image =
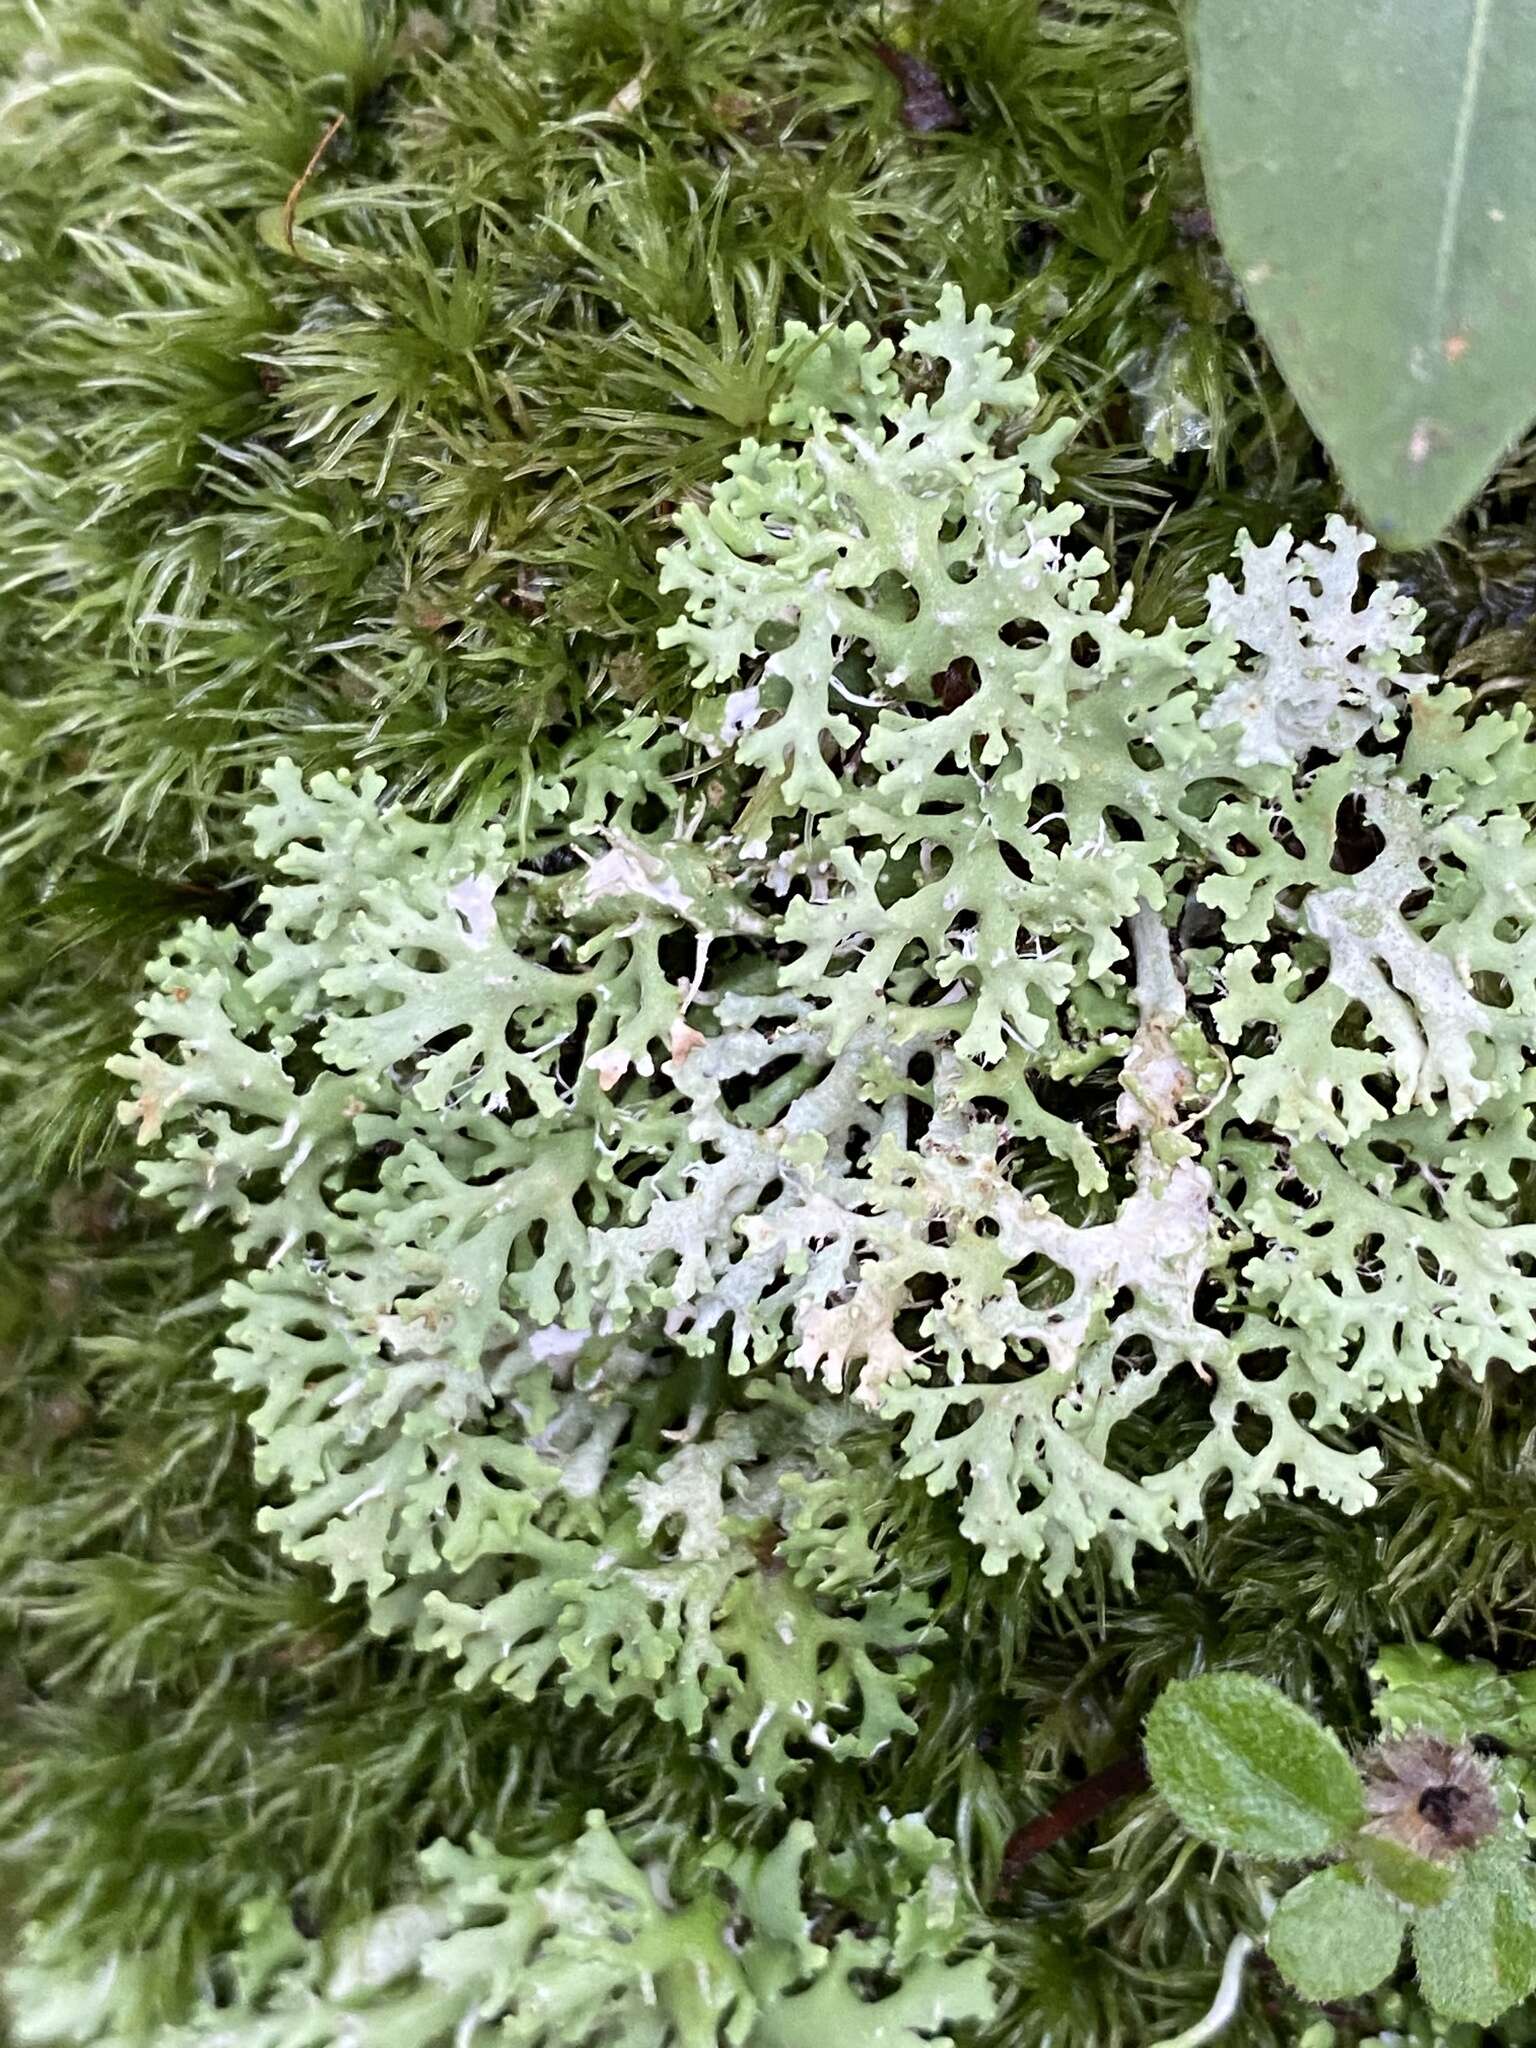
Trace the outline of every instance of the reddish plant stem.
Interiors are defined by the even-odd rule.
[[[1072,1832],[1094,1820],[1119,1801],[1145,1788],[1150,1781],[1146,1766],[1139,1752],[1118,1759],[1064,1793],[1051,1808],[1024,1824],[1010,1838],[1005,1848],[1000,1875],[1000,1888],[1006,1889],[1034,1859]]]

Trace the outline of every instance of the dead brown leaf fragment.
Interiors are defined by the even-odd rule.
[[[961,110],[950,97],[937,71],[923,59],[883,42],[874,44],[874,54],[902,87],[901,120],[913,133],[931,133],[965,127],[965,118]]]
[[[644,97],[647,84],[654,65],[654,58],[647,53],[638,72],[615,92],[607,104],[606,111],[609,115],[628,116],[637,111]]]

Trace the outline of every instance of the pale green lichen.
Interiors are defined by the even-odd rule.
[[[546,1857],[506,1857],[478,1838],[463,1848],[437,1841],[421,1857],[422,1896],[376,1914],[325,1943],[303,1939],[279,1902],[247,1914],[244,1943],[224,1964],[234,1996],[204,2002],[186,2023],[155,2031],[147,2048],[308,2048],[449,2041],[466,2048],[774,2048],[832,2040],[847,2048],[953,2048],[948,2026],[994,2016],[989,1955],[975,1952],[950,1845],[934,1838],[916,1815],[890,1823],[887,1832],[889,1926],[819,1936],[819,1909],[804,1898],[803,1868],[816,1834],[800,1821],[767,1853],[713,1849],[689,1899],[670,1897],[662,1872],[593,1813],[577,1842]],[[8,1976],[21,2048],[64,2048],[87,2039],[99,2048],[127,2048],[107,2022],[115,1990],[109,1978],[79,1980],[35,1938]]]
[[[1291,532],[1283,528],[1267,546],[1242,545],[1242,590],[1223,577],[1212,578],[1208,591],[1209,623],[1251,651],[1205,713],[1203,723],[1217,731],[1229,725],[1238,731],[1237,760],[1245,768],[1268,762],[1289,769],[1316,747],[1335,754],[1350,751],[1372,730],[1392,730],[1404,693],[1417,687],[1415,679],[1401,677],[1402,661],[1419,651],[1416,608],[1390,585],[1379,586],[1364,604],[1356,604],[1361,563],[1375,543],[1335,514],[1328,521],[1324,545],[1293,545]]]
[[[685,724],[640,714],[548,761],[513,842],[493,823],[421,823],[387,802],[378,780],[275,772],[252,828],[272,878],[250,938],[193,925],[156,966],[128,1076],[153,1192],[231,1230],[244,1260],[219,1372],[256,1395],[261,1477],[289,1497],[267,1514],[289,1548],[522,1696],[549,1682],[606,1705],[638,1693],[707,1741],[749,1799],[770,1800],[810,1748],[860,1757],[901,1731],[926,1636],[924,1599],[894,1577],[889,1532],[916,1479],[947,1496],[990,1572],[1038,1559],[1055,1588],[1096,1541],[1120,1568],[1214,1508],[1236,1515],[1289,1488],[1363,1506],[1377,1454],[1331,1433],[1392,1398],[1418,1398],[1446,1364],[1523,1366],[1536,1336],[1536,1238],[1515,1204],[1530,1175],[1536,883],[1523,817],[1536,794],[1526,714],[1395,668],[1414,647],[1410,609],[1388,592],[1355,602],[1365,539],[1334,523],[1326,549],[1241,545],[1242,595],[1218,578],[1205,621],[1141,632],[1050,490],[1067,423],[1042,424],[1004,332],[953,294],[895,350],[858,330],[785,338],[778,444],[746,443],[663,563],[699,696]]]

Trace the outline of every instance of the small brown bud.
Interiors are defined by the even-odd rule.
[[[1454,1747],[1439,1738],[1422,1732],[1379,1744],[1364,1760],[1365,1800],[1370,1818],[1364,1830],[1431,1860],[1446,1861],[1488,1839],[1499,1826],[1500,1812],[1493,1784],[1484,1766],[1469,1747]]]

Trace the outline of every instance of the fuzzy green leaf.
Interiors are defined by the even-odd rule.
[[[1280,1899],[1265,1934],[1266,1949],[1280,1971],[1303,1997],[1319,2001],[1357,1997],[1371,1991],[1396,1967],[1403,1940],[1405,1918],[1397,1906],[1343,1868],[1331,1868],[1306,1876]]]
[[[1525,1837],[1509,1828],[1466,1857],[1462,1881],[1448,1902],[1417,1915],[1413,1927],[1413,1948],[1421,1986],[1432,2007],[1449,2019],[1489,2024],[1536,1989],[1536,1875],[1527,1859]]]
[[[1443,1903],[1455,1888],[1461,1874],[1455,1863],[1435,1863],[1385,1836],[1362,1831],[1350,1845],[1350,1863],[1369,1876],[1394,1899],[1409,1907],[1428,1907]]]
[[[1146,1727],[1146,1754],[1155,1785],[1189,1830],[1215,1846],[1255,1856],[1296,1861],[1321,1855],[1341,1841],[1365,1816],[1358,1776],[1336,1736],[1273,1687],[1240,1673],[1221,1673],[1172,1683],[1154,1705]]]

